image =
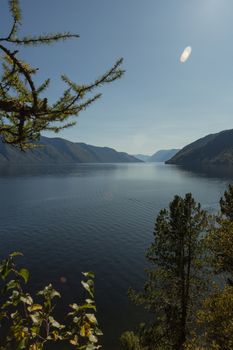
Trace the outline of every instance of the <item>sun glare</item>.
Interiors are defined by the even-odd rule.
[[[185,63],[189,58],[191,54],[192,50],[193,49],[189,46],[185,48],[180,57],[180,61],[181,63]]]

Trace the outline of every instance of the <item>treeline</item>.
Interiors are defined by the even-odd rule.
[[[154,232],[154,240],[146,254],[151,267],[146,270],[147,279],[142,292],[129,289],[129,297],[138,305],[143,305],[150,315],[150,322],[141,324],[135,331],[127,331],[121,335],[121,345],[123,350],[221,350],[233,350],[233,186],[229,186],[220,202],[220,211],[218,215],[211,215],[195,202],[191,194],[186,194],[184,198],[175,196],[168,209],[161,210],[156,220]]]

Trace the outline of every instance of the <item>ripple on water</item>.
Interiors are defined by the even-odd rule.
[[[226,186],[226,181],[197,175],[168,166],[152,164],[130,164],[110,165],[98,164],[81,166],[53,167],[47,169],[33,168],[32,175],[29,170],[0,170],[0,223],[1,257],[13,250],[23,251],[25,255],[24,262],[32,272],[32,289],[39,288],[45,283],[52,281],[57,288],[61,290],[64,296],[63,306],[76,300],[80,290],[81,271],[93,270],[96,275],[96,294],[99,318],[105,334],[104,340],[106,347],[111,350],[118,349],[117,340],[123,329],[132,329],[143,317],[142,311],[131,304],[126,296],[129,285],[138,288],[143,284],[146,264],[144,253],[152,240],[155,217],[159,210],[168,206],[168,203],[176,193],[181,194],[191,191],[207,210],[216,210],[218,201]],[[61,284],[61,276],[65,282]]]

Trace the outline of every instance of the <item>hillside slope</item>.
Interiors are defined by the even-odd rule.
[[[81,143],[74,143],[61,138],[53,138],[41,137],[38,148],[24,152],[12,146],[5,144],[0,141],[0,164],[6,164],[8,163],[13,164],[48,163],[82,163],[109,163],[132,162],[141,162],[138,159],[123,152],[118,152],[112,148],[104,147],[98,147]]]
[[[189,166],[215,165],[233,166],[233,129],[220,132],[216,134],[211,134],[204,137],[188,145],[178,152],[176,155],[166,162],[168,164],[173,164]]]
[[[149,155],[139,154],[134,154],[133,156],[140,160],[144,162],[148,162],[146,161],[151,157]]]
[[[151,156],[149,157],[147,161],[150,162],[165,162],[174,156],[179,150],[180,149],[170,149],[168,150],[160,150],[155,153]]]

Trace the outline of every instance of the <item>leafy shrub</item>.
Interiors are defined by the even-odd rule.
[[[0,350],[17,349],[41,350],[51,343],[64,343],[65,349],[72,348],[82,350],[93,350],[99,348],[98,341],[98,337],[103,334],[98,327],[98,323],[95,315],[96,309],[94,298],[94,275],[90,272],[83,273],[85,279],[81,283],[86,292],[87,296],[84,303],[80,305],[76,303],[69,305],[70,310],[61,322],[55,319],[54,313],[56,299],[61,297],[60,293],[53,288],[51,283],[33,297],[24,289],[29,280],[29,271],[24,268],[18,269],[14,259],[22,254],[18,252],[14,252],[6,259],[0,263],[0,294],[1,298],[0,309],[0,321],[1,331]]]

